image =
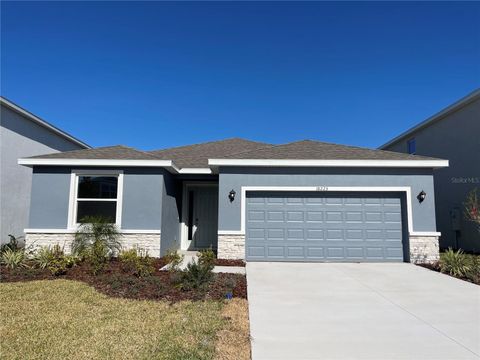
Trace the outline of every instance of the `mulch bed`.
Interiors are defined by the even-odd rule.
[[[415,265],[417,265],[428,269],[433,271],[440,272],[441,272],[440,266],[439,262],[436,262],[432,263],[420,263]],[[480,276],[477,276],[477,277],[473,279],[464,277],[456,277],[447,273],[442,273],[444,274],[455,278],[473,283],[477,285],[480,285]]]
[[[140,278],[124,272],[119,261],[112,260],[104,271],[96,276],[91,273],[88,264],[82,263],[69,269],[65,275],[54,276],[47,270],[32,268],[26,268],[11,270],[0,266],[0,282],[16,282],[40,280],[66,279],[85,282],[99,291],[109,296],[134,299],[165,300],[172,302],[187,300],[204,300],[208,299],[217,300],[224,299],[228,290],[233,286],[233,297],[247,298],[246,276],[238,274],[214,274],[213,279],[204,291],[192,290],[187,291],[180,289],[176,280],[178,273],[158,270],[166,264],[163,259],[155,259],[155,273],[151,276]]]
[[[246,264],[245,263],[243,260],[235,259],[236,260],[230,259],[215,259],[215,265],[218,266],[230,266],[245,267]]]

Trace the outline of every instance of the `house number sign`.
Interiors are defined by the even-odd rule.
[[[316,189],[316,191],[328,191],[328,187],[326,186],[317,186]]]

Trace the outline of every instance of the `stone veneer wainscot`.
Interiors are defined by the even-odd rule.
[[[160,257],[160,239],[161,235],[158,233],[122,233],[119,240],[124,249],[136,248],[147,251],[149,256],[154,257]],[[71,245],[74,238],[74,233],[27,233],[25,237],[25,244],[27,248],[35,249],[43,246],[47,246],[51,247],[58,244],[59,246],[63,248],[66,254],[71,254]]]
[[[218,253],[217,257],[221,259],[245,259],[245,235],[233,234],[218,234]]]
[[[439,260],[439,236],[422,236],[410,235],[409,239],[410,257],[410,262],[415,263],[431,263]]]

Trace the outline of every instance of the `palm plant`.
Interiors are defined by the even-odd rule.
[[[120,234],[115,224],[112,224],[107,218],[96,216],[89,216],[81,219],[81,224],[75,234],[74,240],[72,244],[72,250],[74,254],[90,262],[93,268],[94,275],[102,270],[110,258],[121,249],[121,245],[119,241]]]

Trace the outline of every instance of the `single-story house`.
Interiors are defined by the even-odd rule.
[[[220,258],[243,259],[247,261],[416,262],[437,260],[438,256],[438,240],[440,233],[436,232],[433,169],[448,166],[448,161],[429,157],[305,140],[281,145],[274,145],[235,138],[225,140],[146,152],[123,146],[117,146],[71,151],[19,159],[21,165],[33,167],[32,189],[29,228],[25,230],[27,246],[61,244],[68,251],[74,233],[81,219],[87,215],[102,215],[111,219],[120,229],[125,247],[138,247],[148,251],[151,256],[163,256],[169,249],[192,250],[213,247]]]

